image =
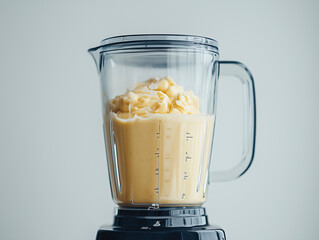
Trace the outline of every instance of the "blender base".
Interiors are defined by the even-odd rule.
[[[143,208],[118,208],[117,213],[114,218],[114,222],[112,226],[103,225],[97,232],[96,240],[135,240],[139,239],[148,240],[155,239],[159,240],[163,239],[168,240],[224,240],[226,239],[224,230],[215,225],[209,225],[207,216],[205,212],[205,208],[199,207],[176,207],[174,208],[168,207],[166,208],[151,209]]]

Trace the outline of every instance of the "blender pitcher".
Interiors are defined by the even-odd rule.
[[[109,177],[113,199],[119,206],[156,208],[161,207],[200,206],[205,202],[207,195],[207,188],[210,177],[214,181],[227,181],[237,178],[245,173],[251,164],[254,156],[256,120],[255,109],[255,95],[253,78],[249,71],[242,63],[230,61],[219,61],[219,52],[217,42],[212,39],[204,37],[187,35],[133,35],[108,38],[102,41],[100,46],[89,50],[95,61],[100,78],[104,126],[104,131]],[[230,170],[215,172],[210,172],[210,166],[212,155],[213,139],[216,115],[216,99],[219,75],[231,75],[237,77],[242,82],[244,90],[244,140],[242,157],[236,166]]]

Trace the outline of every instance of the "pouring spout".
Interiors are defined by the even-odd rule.
[[[88,52],[93,58],[97,68],[97,71],[100,72],[100,47],[94,47],[96,48],[92,48],[88,50]]]

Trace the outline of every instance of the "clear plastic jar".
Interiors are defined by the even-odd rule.
[[[108,167],[113,200],[121,206],[130,206],[134,207],[147,206],[155,207],[162,206],[198,206],[204,203],[206,199],[209,175],[217,181],[232,180],[242,175],[249,167],[254,156],[255,136],[255,96],[253,79],[247,68],[239,62],[227,61],[219,61],[219,54],[217,42],[212,39],[203,37],[186,35],[132,35],[108,38],[102,41],[100,46],[89,50],[95,61],[100,76],[103,106],[104,128]],[[219,74],[236,76],[244,85],[244,153],[240,162],[233,169],[221,172],[210,172],[210,164],[212,156],[212,148],[216,114],[216,97]]]

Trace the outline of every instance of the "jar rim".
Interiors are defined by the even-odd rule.
[[[155,48],[160,46],[164,49],[166,45],[169,48],[174,48],[174,46],[180,48],[199,48],[204,49],[218,53],[218,42],[212,38],[194,35],[174,34],[136,34],[134,35],[122,35],[106,38],[102,40],[100,46],[89,49],[89,52],[98,50],[103,50],[103,52],[109,51],[137,48],[135,47],[144,48]]]

